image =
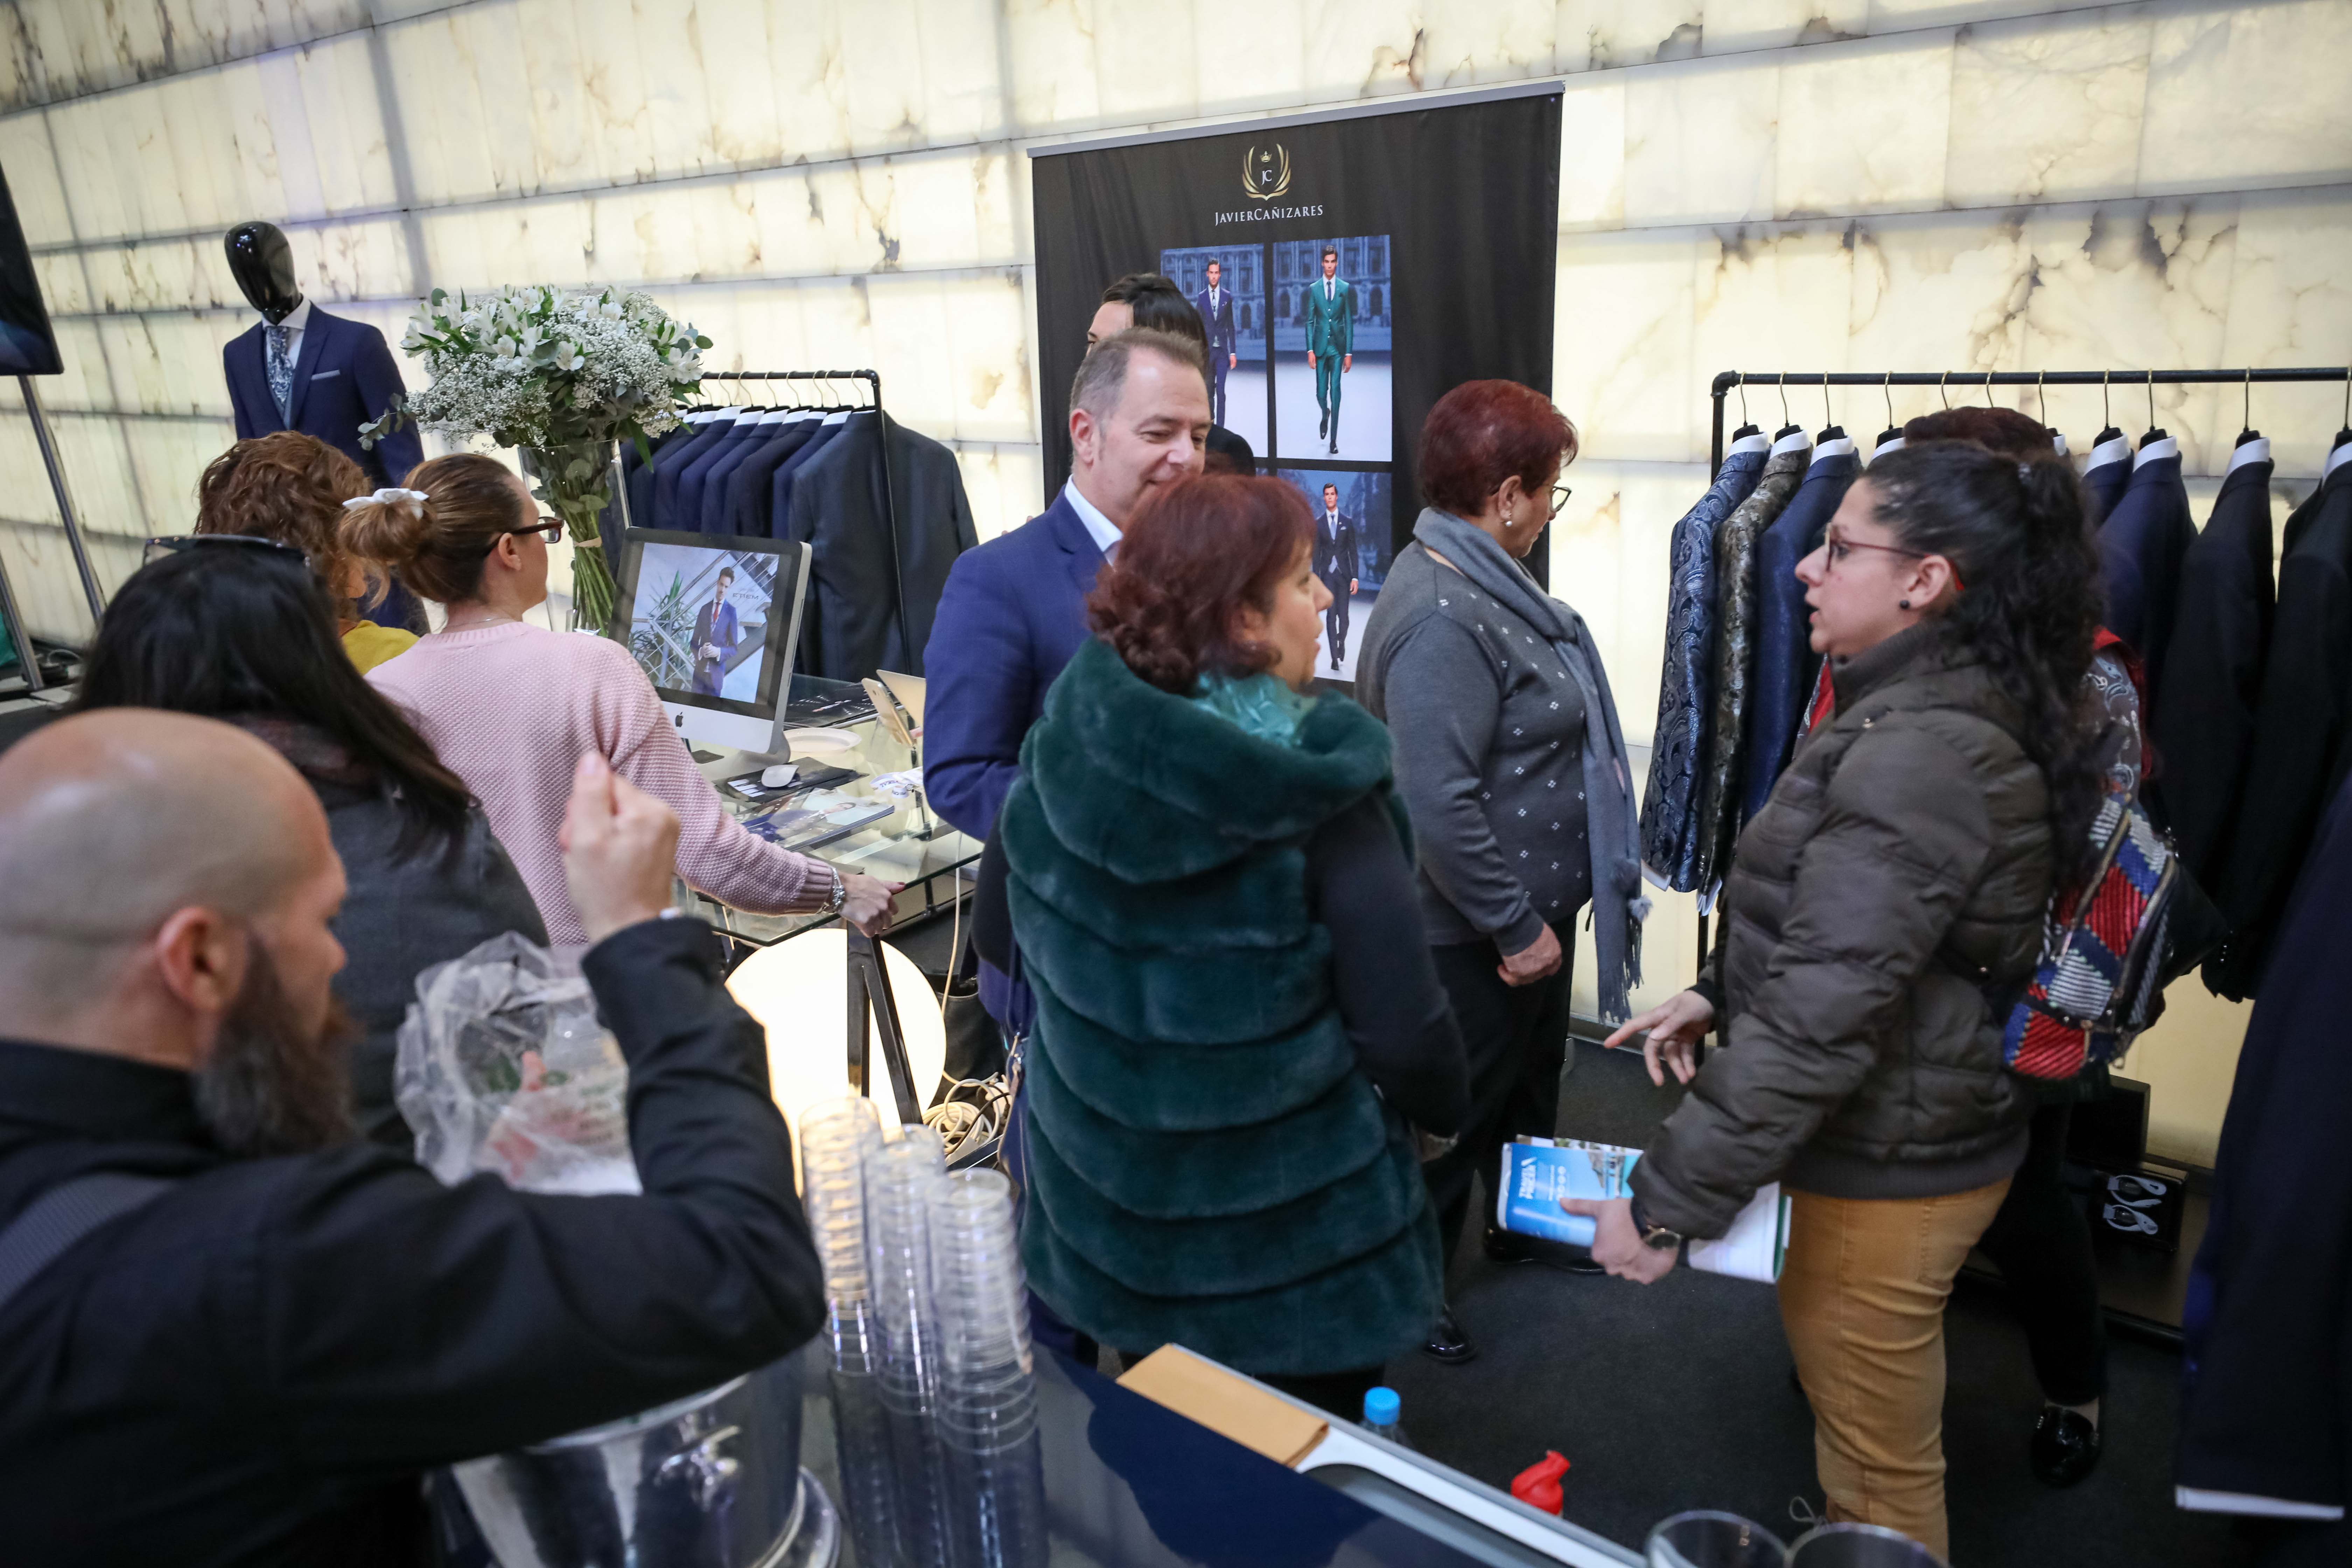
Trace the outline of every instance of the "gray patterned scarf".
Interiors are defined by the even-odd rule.
[[[1571,608],[1545,593],[1521,563],[1510,558],[1496,540],[1475,524],[1433,508],[1422,511],[1413,531],[1417,541],[1441,553],[1475,584],[1521,617],[1548,641],[1582,693],[1587,717],[1581,754],[1593,899],[1587,921],[1595,936],[1599,973],[1596,978],[1601,1019],[1614,1025],[1630,1016],[1630,992],[1640,984],[1641,926],[1653,906],[1642,890],[1638,822],[1619,720],[1604,669],[1583,621]]]

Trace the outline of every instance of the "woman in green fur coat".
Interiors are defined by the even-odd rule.
[[[1024,1061],[1029,1173],[1022,1241],[1031,1288],[1074,1327],[1131,1357],[1174,1342],[1349,1416],[1387,1361],[1424,1338],[1441,1306],[1442,1262],[1412,1130],[1451,1135],[1466,1110],[1465,1057],[1417,919],[1407,825],[1393,793],[1388,733],[1345,698],[1307,696],[1328,593],[1310,568],[1311,516],[1300,492],[1281,480],[1209,476],[1173,486],[1133,521],[1088,604],[1096,633],[1052,689],[1001,819],[1013,926],[1040,1009]]]

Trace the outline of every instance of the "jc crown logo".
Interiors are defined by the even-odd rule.
[[[1253,144],[1245,151],[1244,163],[1244,189],[1252,199],[1262,201],[1270,200],[1286,193],[1292,177],[1286,150],[1277,142],[1265,149]]]

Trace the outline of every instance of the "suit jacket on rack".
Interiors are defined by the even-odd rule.
[[[640,457],[634,442],[622,448],[623,482],[626,491],[629,520],[633,527],[654,527],[656,466],[677,448],[702,435],[704,427],[700,424],[683,423],[650,442],[651,458]]]
[[[360,446],[359,427],[383,416],[404,387],[396,362],[382,333],[372,325],[331,314],[312,304],[297,350],[288,416],[282,418],[268,387],[264,326],[258,323],[228,343],[224,352],[224,370],[233,405],[236,435],[241,441],[288,428],[312,436],[354,459],[377,489],[395,485],[423,460],[421,437],[413,425],[384,435],[372,449]]]
[[[2152,709],[2150,731],[2163,765],[2152,786],[2173,833],[2183,868],[2211,887],[2236,808],[2254,732],[2274,603],[2270,482],[2273,468],[2268,440],[2258,437],[2237,447],[2209,521],[2184,559],[2166,682]]]
[[[720,437],[679,470],[675,501],[665,527],[691,531],[701,529],[705,490],[713,473],[756,438],[761,427],[758,415],[738,415]]]
[[[2229,996],[2252,995],[2261,986],[2267,947],[2325,807],[2352,764],[2352,443],[2336,449],[2315,509],[2279,566],[2276,608],[2265,662],[2253,744],[2226,858],[2218,873],[2220,902],[2234,931],[2225,951],[2207,970],[2208,982]]]
[[[750,458],[772,447],[788,428],[785,416],[780,410],[760,414],[744,439],[720,447],[716,458],[704,473],[698,510],[689,525],[705,533],[731,533],[729,499],[731,478]]]
[[[2097,442],[2087,459],[2082,479],[2089,518],[2095,526],[2102,524],[2122,495],[2133,473],[2132,450],[2129,441],[2119,435]]]
[[[1645,873],[1661,886],[1687,892],[1696,888],[1696,804],[1712,713],[1713,652],[1716,626],[1714,541],[1720,524],[1750,495],[1761,475],[1769,443],[1759,433],[1735,440],[1710,488],[1671,532],[1669,598],[1665,650],[1648,777],[1643,795],[1640,848]]]
[[[768,491],[764,500],[765,510],[755,531],[760,537],[787,538],[786,528],[799,476],[841,437],[854,414],[845,411],[824,416],[804,441],[778,465],[768,482]]]
[[[2178,605],[2182,562],[2197,536],[2182,479],[2178,441],[2167,437],[2140,447],[2129,481],[2097,534],[2107,601],[2106,625],[2141,657],[2151,699],[2162,692],[2175,613]]]
[[[941,595],[956,559],[979,542],[954,453],[876,411],[850,415],[833,439],[792,479],[787,512],[779,515],[778,535],[813,546],[813,574],[803,618],[803,672],[836,679],[861,680],[886,668],[920,676]],[[886,494],[883,460],[887,435],[889,486]]]
[[[1797,564],[1821,544],[1828,524],[1860,470],[1854,443],[1850,437],[1837,437],[1817,446],[1802,483],[1780,517],[1766,530],[1758,547],[1757,645],[1740,822],[1760,812],[1792,751],[1798,727],[1820,663],[1811,654],[1804,585],[1794,576]]]
[[[668,529],[678,529],[678,487],[683,471],[732,434],[734,415],[706,421],[691,437],[658,452],[652,468],[651,503],[638,525]]]
[[[751,451],[724,479],[721,525],[710,531],[742,537],[772,537],[771,508],[775,474],[797,453],[809,445],[823,426],[822,418],[813,413],[788,417],[777,434]]]
[[[1745,777],[1743,746],[1752,694],[1757,623],[1756,542],[1794,495],[1810,466],[1811,440],[1800,430],[1776,442],[1754,492],[1736,509],[1716,536],[1717,630],[1713,664],[1713,711],[1708,748],[1701,773],[1697,887],[1704,891],[1720,879],[1735,842]]]

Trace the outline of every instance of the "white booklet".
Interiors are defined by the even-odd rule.
[[[1589,1248],[1596,1233],[1593,1219],[1563,1212],[1559,1202],[1564,1198],[1605,1200],[1631,1196],[1629,1178],[1642,1153],[1637,1150],[1582,1141],[1524,1138],[1503,1148],[1498,1177],[1496,1221],[1500,1229]],[[1788,1240],[1790,1205],[1776,1182],[1759,1190],[1721,1238],[1689,1242],[1685,1257],[1693,1268],[1769,1284],[1779,1278]]]

